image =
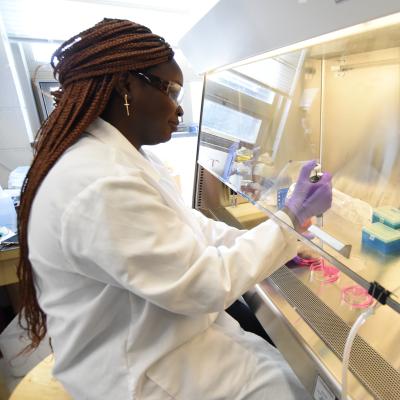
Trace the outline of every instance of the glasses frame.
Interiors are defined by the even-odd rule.
[[[164,80],[157,76],[147,72],[143,71],[131,71],[132,74],[136,76],[143,81],[153,87],[157,89],[169,97],[174,103],[177,107],[181,104],[183,96],[183,87],[179,83],[172,81]],[[178,95],[175,99],[175,96],[171,95],[171,88],[174,88]]]

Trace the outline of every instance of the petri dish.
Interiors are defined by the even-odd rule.
[[[345,287],[341,291],[341,296],[342,302],[348,305],[352,308],[365,309],[372,305],[375,299],[370,295],[368,294],[368,290],[358,285],[354,285]]]
[[[322,284],[330,284],[335,282],[339,279],[340,273],[339,269],[329,264],[322,258],[315,262],[310,265],[310,281],[316,281]]]

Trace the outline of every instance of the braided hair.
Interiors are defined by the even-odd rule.
[[[34,145],[34,158],[22,187],[20,208],[18,215],[18,227],[20,242],[20,257],[17,272],[20,283],[21,309],[19,316],[19,323],[28,333],[31,343],[27,348],[35,349],[47,333],[46,316],[37,301],[31,264],[29,260],[28,235],[28,225],[32,204],[39,187],[50,170],[56,162],[71,145],[76,142],[90,124],[104,111],[114,87],[123,73],[127,71],[145,69],[171,60],[174,54],[169,44],[162,38],[154,34],[146,27],[127,20],[113,19],[105,19],[94,26],[82,32],[63,43],[54,53],[51,60],[55,78],[60,82],[60,88],[53,94],[55,98],[55,108],[48,118],[39,129]],[[21,325],[24,318],[27,326]]]

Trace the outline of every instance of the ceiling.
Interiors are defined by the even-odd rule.
[[[9,38],[27,40],[35,39],[53,41],[63,41],[77,33],[93,25],[105,17],[128,19],[149,27],[153,32],[165,38],[172,46],[176,46],[181,37],[207,12],[219,1],[216,0],[85,0],[0,0],[0,14]]]

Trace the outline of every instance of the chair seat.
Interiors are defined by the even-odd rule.
[[[52,370],[54,362],[54,356],[52,353],[42,361],[29,372],[21,381],[17,386],[11,395],[10,400],[72,400],[63,387],[52,375]]]

